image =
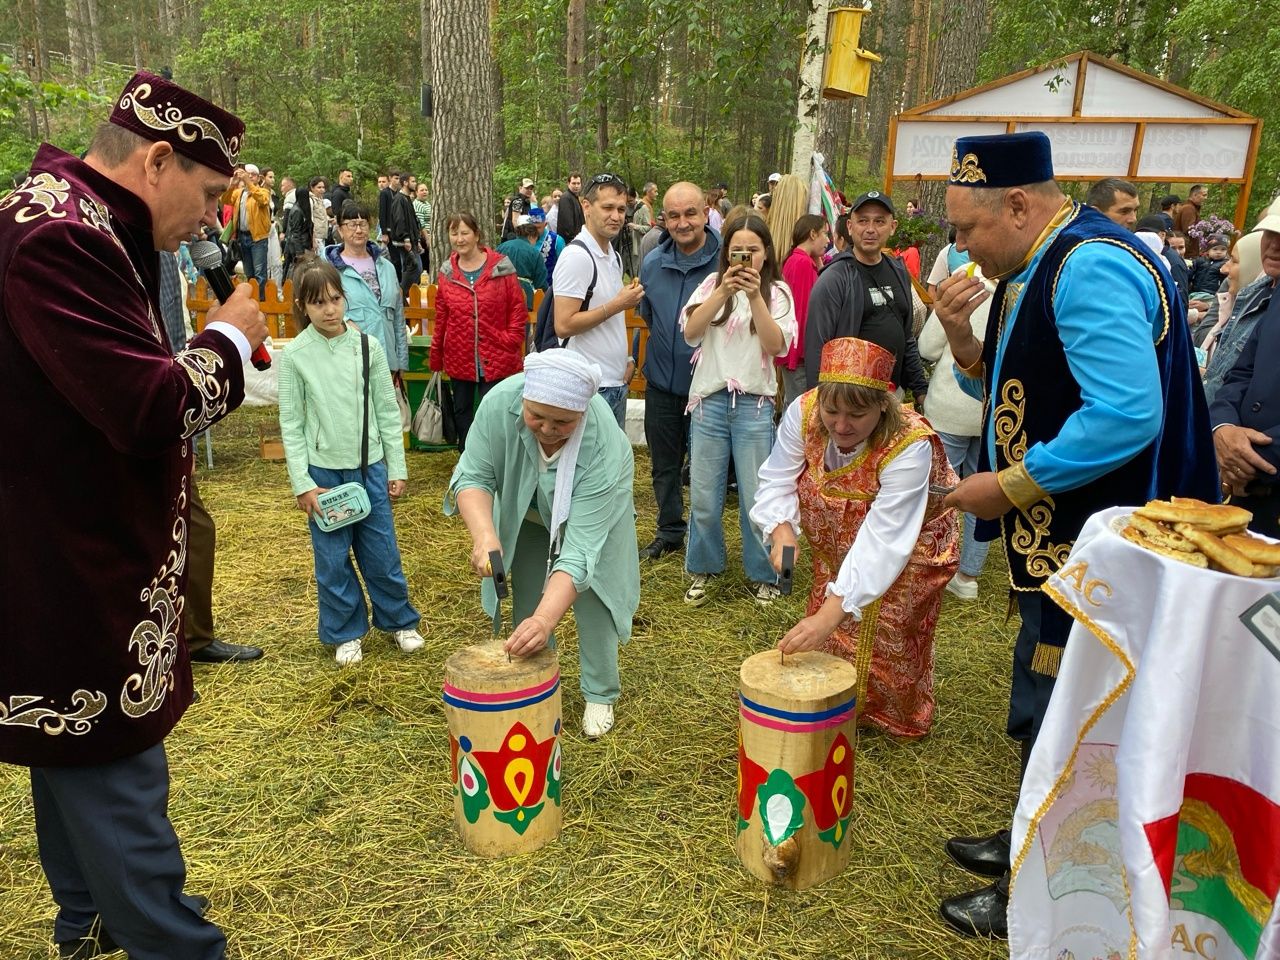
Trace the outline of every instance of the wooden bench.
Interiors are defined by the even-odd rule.
[[[265,299],[260,303],[272,339],[288,339],[297,335],[298,329],[292,310],[292,283],[287,279],[279,291],[273,280],[266,283]],[[411,334],[431,335],[434,330],[436,285],[432,284],[424,288],[416,284],[410,288],[405,315]],[[628,343],[635,345],[637,333],[639,337],[636,371],[629,384],[629,392],[643,396],[645,382],[642,372],[647,346],[648,328],[632,309],[626,313]],[[187,303],[192,319],[193,329],[198,332],[203,330],[208,312],[216,302],[204,279],[200,278],[195,286],[190,289]],[[544,291],[539,290],[534,293],[534,306],[529,315],[529,324],[535,323],[538,308],[544,297]],[[257,280],[239,281],[246,282],[257,292]]]

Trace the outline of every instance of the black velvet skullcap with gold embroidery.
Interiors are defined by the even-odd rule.
[[[239,118],[170,81],[145,71],[140,71],[131,78],[118,99],[110,117],[110,122],[127,129],[148,140],[169,143],[175,151],[227,176],[233,174],[243,139],[245,127]]]
[[[971,136],[958,138],[955,144],[948,184],[954,186],[997,188],[1020,186],[1052,180],[1054,176],[1050,141],[1044,133],[1035,131],[986,136]]]

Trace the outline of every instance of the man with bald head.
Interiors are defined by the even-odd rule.
[[[650,329],[645,364],[645,435],[651,458],[652,479],[658,510],[655,539],[640,551],[643,559],[655,559],[682,548],[686,530],[681,475],[688,451],[689,419],[686,410],[692,373],[692,351],[680,330],[680,313],[691,294],[708,275],[716,270],[720,249],[720,237],[708,227],[703,190],[692,182],[676,182],[665,193],[662,206],[667,235],[644,259],[640,277],[645,293],[636,310]]]
[[[219,929],[203,917],[203,903],[184,893],[185,865],[167,810],[169,774],[163,741],[193,700],[192,675],[183,634],[194,437],[241,405],[244,391],[243,365],[266,336],[266,325],[247,283],[209,314],[205,329],[174,355],[162,322],[157,251],[175,251],[205,224],[215,224],[217,208],[234,170],[244,128],[239,119],[162,77],[139,72],[128,83],[82,160],[45,143],[37,152],[27,179],[0,202],[0,407],[24,412],[6,423],[0,450],[0,518],[6,540],[0,563],[0,762],[28,767],[40,862],[59,910],[53,927],[60,957],[86,958],[123,949],[134,960],[222,960],[227,942]]]
[[[977,540],[1003,538],[1021,621],[1015,648],[1007,733],[1022,744],[1023,773],[1048,705],[1072,618],[1039,588],[1063,565],[1087,518],[1100,509],[1178,495],[1216,501],[1218,494],[1208,417],[1181,302],[1168,271],[1139,239],[1095,209],[1066,199],[1053,179],[1050,143],[1043,133],[1027,133],[958,139],[946,196],[947,218],[985,276],[997,282],[985,341],[976,339],[968,318],[988,297],[981,280],[958,271],[939,285],[935,309],[948,337],[958,381],[965,392],[986,403],[979,471],[963,479],[944,503],[980,517]],[[941,916],[952,928],[968,935],[1006,937],[1011,833],[1003,829],[989,836],[951,838],[945,850],[959,865],[996,882],[942,901]]]

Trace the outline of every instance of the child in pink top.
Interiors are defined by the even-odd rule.
[[[804,344],[807,313],[811,290],[816,283],[822,263],[821,257],[831,241],[827,221],[821,215],[807,214],[798,219],[793,229],[791,252],[782,268],[782,276],[792,293],[797,324],[797,335],[787,355],[775,361],[780,370],[784,393],[784,408],[807,389],[804,359]]]

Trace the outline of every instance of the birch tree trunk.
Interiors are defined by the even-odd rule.
[[[492,223],[493,176],[495,164],[492,71],[474,68],[491,54],[488,0],[451,0],[430,3],[430,33],[433,40],[432,77],[434,108],[431,166],[434,190],[434,207],[432,247],[440,258],[449,248],[447,222],[453,213],[471,212],[483,227]]]
[[[829,0],[809,0],[809,9],[799,76],[795,132],[789,172],[808,183],[811,171],[811,158],[818,133],[821,102],[822,72],[826,53]]]

